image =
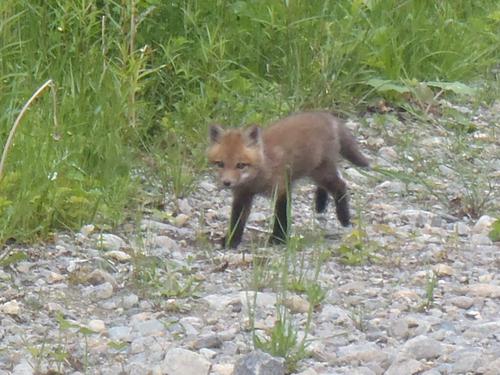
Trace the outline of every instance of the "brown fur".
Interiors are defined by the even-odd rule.
[[[334,198],[337,210],[337,216],[343,225],[349,225],[349,212],[346,185],[337,169],[340,155],[359,166],[368,168],[369,162],[359,150],[356,141],[342,121],[325,112],[307,112],[293,115],[278,121],[263,131],[255,125],[245,129],[235,129],[225,130],[216,124],[210,127],[211,144],[207,152],[209,161],[218,166],[219,177],[224,186],[231,188],[233,192],[233,206],[229,231],[225,241],[225,246],[236,247],[240,242],[246,220],[250,212],[253,196],[257,194],[276,195],[275,224],[271,240],[281,242],[286,240],[288,229],[286,218],[288,200],[287,195],[292,181],[308,176],[317,184],[316,207],[317,211],[323,211],[326,205],[328,191]]]

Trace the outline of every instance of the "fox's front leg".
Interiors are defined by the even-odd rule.
[[[289,233],[288,234],[289,220],[289,202],[290,198],[288,194],[284,193],[278,196],[275,203],[274,222],[273,228],[273,232],[269,240],[270,244],[277,243],[286,243]]]
[[[253,199],[253,195],[239,192],[233,192],[233,200],[230,221],[229,227],[227,235],[223,239],[223,246],[226,248],[236,248],[240,244],[246,222],[250,213]]]

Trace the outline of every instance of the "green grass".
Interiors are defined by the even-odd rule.
[[[34,344],[26,341],[25,345],[31,357],[27,359],[36,374],[42,373],[42,363],[45,361],[50,369],[47,373],[53,373],[57,374],[64,373],[70,366],[81,369],[85,374],[89,366],[89,344],[88,340],[90,336],[97,333],[87,327],[71,322],[65,318],[61,313],[57,313],[55,318],[58,326],[58,334],[56,338],[48,339],[47,332],[40,344]],[[70,345],[69,340],[74,337],[79,337],[84,342],[79,344],[79,348],[82,352],[82,358],[78,359],[74,357],[75,348]]]
[[[276,296],[275,315],[274,326],[265,331],[256,329],[257,317],[261,316],[257,302],[257,293],[252,293],[253,298],[248,298],[248,316],[252,333],[252,339],[254,347],[275,356],[284,358],[286,373],[293,373],[297,371],[299,361],[309,356],[309,335],[312,329],[311,325],[315,311],[325,300],[328,291],[321,286],[319,277],[326,260],[323,255],[324,245],[320,240],[315,243],[303,241],[296,236],[289,236],[286,243],[277,256],[268,256],[265,262],[262,262],[263,256],[255,257],[247,288],[252,291],[265,290],[274,292]],[[297,303],[292,302],[293,297],[300,301],[304,301],[305,305],[301,306],[301,312],[300,319],[297,318]],[[287,214],[287,221],[291,219],[289,210]],[[253,249],[252,254],[256,253],[258,249]],[[306,254],[306,249],[313,251]]]
[[[434,300],[434,295],[436,287],[438,283],[438,278],[435,272],[431,271],[427,273],[427,275],[425,287],[425,298],[422,302],[419,307],[419,310],[423,311],[427,311],[428,310],[433,306]]]
[[[0,244],[10,238],[22,241],[45,238],[58,229],[74,229],[86,222],[119,224],[140,197],[140,180],[158,187],[157,195],[171,192],[176,196],[187,195],[203,167],[207,124],[217,121],[239,125],[252,122],[263,122],[295,110],[325,107],[342,113],[362,109],[374,98],[381,95],[392,100],[406,98],[394,90],[385,91],[372,85],[377,79],[413,89],[416,82],[460,82],[475,86],[487,81],[488,91],[481,91],[481,99],[488,102],[499,91],[492,71],[500,56],[500,5],[494,0],[440,2],[409,0],[271,1],[175,1],[144,0],[98,2],[89,0],[48,2],[15,0],[0,2],[0,144],[5,144],[10,128],[23,105],[42,82],[52,79],[58,89],[56,106],[47,92],[36,100],[23,118],[8,155],[3,179],[0,183]],[[58,124],[54,129],[53,119],[57,114]]]

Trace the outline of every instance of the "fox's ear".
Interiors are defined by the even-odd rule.
[[[209,138],[211,143],[219,143],[221,138],[224,133],[224,128],[223,130],[222,126],[215,124],[209,126]]]
[[[244,132],[244,136],[246,143],[247,146],[256,146],[261,144],[262,136],[260,127],[257,125],[252,125],[247,128],[246,128]]]

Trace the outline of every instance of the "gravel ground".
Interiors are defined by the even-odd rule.
[[[257,199],[240,249],[224,251],[213,244],[223,234],[229,214],[230,193],[219,190],[212,176],[201,177],[194,192],[183,200],[168,199],[164,209],[144,211],[142,219],[128,223],[112,233],[89,223],[77,233],[56,233],[52,241],[32,246],[10,245],[4,249],[11,254],[23,253],[28,256],[0,269],[0,374],[167,374],[171,375],[250,374],[248,368],[262,367],[260,374],[283,374],[283,361],[253,350],[251,323],[257,336],[265,339],[277,321],[277,303],[287,305],[287,317],[301,339],[304,334],[310,309],[313,314],[307,334],[308,354],[298,362],[294,372],[305,375],[326,374],[429,374],[500,374],[500,247],[487,236],[499,211],[500,160],[498,136],[500,104],[474,110],[441,102],[441,117],[427,121],[400,121],[398,114],[371,115],[349,122],[374,165],[384,169],[366,172],[346,166],[344,175],[350,186],[353,212],[359,225],[354,228],[341,229],[332,210],[317,216],[312,209],[313,188],[306,181],[295,186],[293,206],[294,238],[300,251],[289,262],[290,278],[312,279],[324,292],[324,299],[312,309],[305,294],[289,291],[285,303],[278,282],[286,254],[283,247],[266,248],[258,246],[266,239],[271,211],[268,199]],[[322,254],[319,275],[314,276],[315,260]],[[249,289],[256,281],[261,287],[256,296]]]

